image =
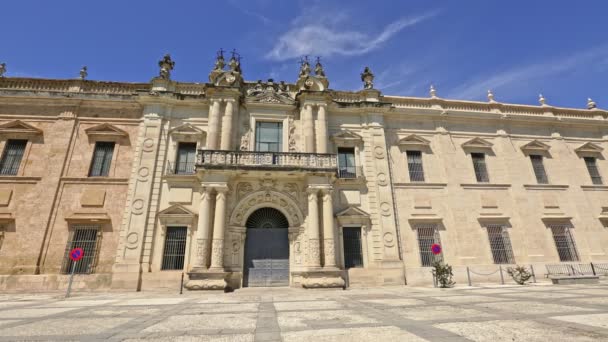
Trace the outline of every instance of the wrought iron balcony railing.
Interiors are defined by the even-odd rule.
[[[281,152],[236,151],[214,150],[199,150],[197,156],[197,168],[208,168],[257,169],[306,170],[312,171],[337,172],[337,154],[331,154],[305,153]]]
[[[166,173],[164,174],[171,175],[190,175],[195,173],[195,163],[193,162],[168,162],[167,164]]]

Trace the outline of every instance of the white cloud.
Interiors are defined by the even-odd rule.
[[[543,62],[526,65],[501,72],[499,72],[492,76],[486,76],[476,77],[475,79],[455,88],[448,92],[447,97],[459,99],[479,99],[484,98],[488,89],[492,89],[499,98],[500,90],[507,92],[515,92],[520,91],[525,87],[529,88],[531,82],[539,82],[551,77],[591,65],[601,66],[601,61],[608,59],[608,46],[601,46],[560,58],[556,58]]]
[[[377,35],[372,35],[355,30],[346,29],[339,26],[345,26],[351,17],[344,13],[333,15],[319,15],[317,11],[306,11],[291,23],[291,29],[280,36],[272,49],[265,57],[274,60],[285,60],[308,55],[321,55],[325,57],[333,55],[362,55],[378,48],[396,34],[406,28],[413,26],[437,15],[438,11],[429,12],[418,16],[402,18],[388,25]]]
[[[238,3],[234,0],[229,0],[227,3],[235,9],[244,14],[245,15],[253,17],[260,21],[264,24],[267,25],[271,23],[271,19],[258,12],[251,10],[248,9],[244,7],[245,5],[241,3]]]

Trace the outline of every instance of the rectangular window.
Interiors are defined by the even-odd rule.
[[[413,182],[425,182],[422,160],[422,156],[421,151],[411,151],[406,151],[410,181]]]
[[[530,158],[536,179],[538,184],[548,184],[548,180],[546,172],[544,167],[543,160],[543,156],[541,155],[529,155]]]
[[[17,175],[20,167],[21,161],[23,157],[27,143],[27,140],[11,140],[13,139],[7,141],[0,162],[0,175]]]
[[[95,261],[98,248],[98,234],[100,231],[100,227],[96,225],[80,225],[74,227],[66,247],[66,251],[63,266],[63,273],[68,274],[72,272],[72,268],[75,263],[75,273],[82,274],[89,274],[94,272]],[[74,248],[82,248],[84,252],[84,256],[79,260],[75,262],[70,259],[69,254]]]
[[[355,153],[353,148],[338,148],[339,177],[342,178],[356,178]]]
[[[574,239],[571,232],[572,228],[569,224],[552,224],[548,227],[550,227],[555,242],[559,257],[562,262],[574,261],[578,261],[579,259]]]
[[[282,152],[282,123],[278,122],[256,122],[256,151],[267,152]]]
[[[113,154],[115,143],[113,142],[96,142],[89,174],[90,177],[98,176],[102,176],[106,177],[108,176]]]
[[[485,153],[471,153],[471,156],[477,182],[485,182],[485,183],[489,182],[489,178],[485,158]]]
[[[485,228],[487,229],[490,245],[491,250],[495,264],[513,264],[515,263],[511,244],[509,235],[506,227],[502,225],[489,225]]]
[[[193,174],[195,167],[196,147],[196,143],[179,143],[178,147],[178,151],[176,160],[175,171],[174,169],[175,174]]]
[[[343,230],[344,260],[346,270],[349,268],[359,267],[363,267],[363,261],[361,243],[361,227],[344,227]]]
[[[187,227],[167,227],[162,264],[162,270],[182,270],[184,266],[186,243],[187,231]]]
[[[431,248],[433,244],[441,244],[439,232],[436,224],[422,224],[415,227],[417,232],[421,263],[423,267],[428,267],[432,266],[432,263],[436,261],[443,262],[443,252],[437,255],[433,254]]]
[[[593,184],[596,185],[602,185],[603,183],[599,170],[597,166],[597,162],[595,157],[584,157],[584,159],[586,166],[591,178]]]

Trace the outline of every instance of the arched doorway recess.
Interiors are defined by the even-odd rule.
[[[289,244],[288,231],[289,223],[286,217],[279,210],[268,207],[264,207],[254,211],[247,219],[246,224],[245,252],[243,286],[249,287],[266,286],[289,286]]]

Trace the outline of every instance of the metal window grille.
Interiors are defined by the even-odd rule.
[[[490,245],[491,250],[495,264],[515,264],[512,248],[508,231],[505,226],[499,225],[489,225],[485,228],[487,229]]]
[[[361,243],[361,227],[343,227],[343,234],[344,260],[345,268],[363,267],[363,261]]]
[[[553,224],[549,226],[552,232],[552,233],[560,259],[560,261],[578,261],[579,259],[574,239],[571,231],[572,227],[567,224]]]
[[[70,258],[68,253],[75,248],[82,248],[84,252],[84,256],[80,260],[76,262],[75,273],[82,274],[87,274],[94,273],[95,263],[96,258],[99,247],[99,241],[98,236],[100,233],[100,227],[96,225],[80,225],[73,228],[70,239],[67,244],[64,259],[63,268],[63,273],[67,274],[71,273],[74,262]]]
[[[489,178],[485,158],[485,153],[471,153],[471,156],[477,182],[489,182]]]
[[[338,155],[339,177],[342,178],[356,178],[357,174],[356,173],[356,168],[354,148],[338,148]]]
[[[422,160],[422,155],[421,151],[411,151],[406,151],[410,181],[415,182],[424,182],[425,180],[423,167]]]
[[[195,169],[196,147],[196,143],[179,143],[178,147],[178,151],[174,170],[175,174],[193,174]]]
[[[543,156],[541,155],[530,155],[530,158],[536,179],[538,184],[548,184],[548,180],[545,168],[543,162]]]
[[[432,253],[431,246],[434,244],[441,244],[439,232],[436,224],[425,224],[423,225],[418,225],[415,227],[417,231],[418,241],[421,261],[422,267],[428,267],[432,266],[432,263],[436,261],[443,262],[443,253],[436,255]]]
[[[162,270],[182,270],[184,267],[185,254],[187,234],[187,227],[167,227],[162,264]]]
[[[599,170],[597,166],[596,158],[594,157],[584,157],[584,159],[586,166],[591,178],[593,184],[598,185],[602,185],[603,183]]]
[[[113,154],[115,143],[113,142],[96,142],[93,157],[89,174],[89,176],[108,176]]]
[[[0,161],[0,175],[17,175],[24,153],[27,144],[27,140],[8,140],[6,143],[5,148]]]

